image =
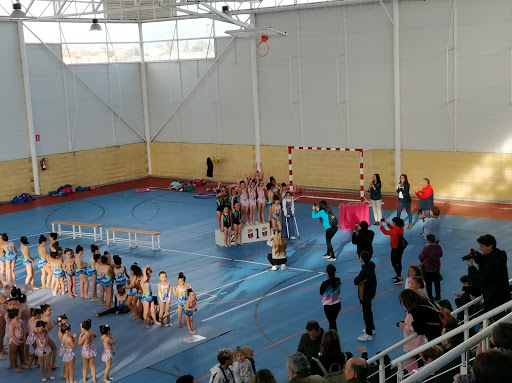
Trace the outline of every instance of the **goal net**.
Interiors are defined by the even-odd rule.
[[[364,158],[362,149],[319,147],[302,147],[292,146],[288,148],[289,164],[289,183],[295,198],[308,198],[337,200],[347,202],[364,202]]]

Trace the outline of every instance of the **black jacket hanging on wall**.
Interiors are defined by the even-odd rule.
[[[206,161],[207,166],[207,170],[206,177],[213,177],[213,163],[209,156]]]

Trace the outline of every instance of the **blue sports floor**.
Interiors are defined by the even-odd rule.
[[[139,383],[144,380],[160,383],[174,381],[176,377],[190,373],[198,380],[206,381],[211,367],[216,364],[216,351],[221,348],[252,347],[255,353],[256,368],[270,368],[279,383],[287,382],[286,356],[295,351],[307,321],[315,318],[327,329],[318,287],[324,279],[327,261],[321,257],[325,252],[324,230],[320,222],[311,218],[311,205],[296,203],[296,212],[301,238],[289,241],[287,270],[270,271],[266,258],[270,248],[263,242],[228,248],[215,246],[213,233],[216,228],[215,203],[213,199],[195,199],[192,194],[169,191],[155,191],[140,194],[130,190],[121,192],[43,207],[0,216],[0,232],[6,232],[19,248],[19,237],[26,235],[31,243],[31,255],[37,257],[37,237],[51,231],[51,221],[58,220],[102,223],[106,227],[112,226],[162,231],[162,250],[154,252],[145,248],[129,249],[126,243],[107,246],[105,242],[99,242],[100,249],[122,256],[124,266],[150,264],[155,272],[152,281],[154,290],[158,282],[157,271],[165,270],[171,283],[176,284],[178,272],[183,271],[198,296],[199,306],[194,318],[197,333],[206,337],[203,341],[186,345],[181,340],[188,335],[187,329],[155,327],[145,331],[143,324],[118,315],[94,319],[93,310],[102,310],[98,303],[65,296],[52,297],[49,290],[40,290],[28,295],[29,304],[52,303],[54,316],[66,313],[75,332],[79,332],[78,322],[93,317],[93,329],[97,331],[100,324],[109,323],[115,338],[119,339],[113,363],[112,376],[122,383]],[[442,296],[453,301],[453,292],[461,292],[459,277],[467,272],[467,264],[460,260],[469,247],[477,247],[476,239],[480,234],[491,233],[496,237],[499,249],[512,250],[512,222],[449,216],[442,216],[441,244],[444,250]],[[374,247],[378,287],[373,306],[377,335],[366,344],[370,356],[402,339],[402,331],[394,325],[403,318],[404,310],[399,304],[398,295],[404,286],[394,286],[390,278],[394,275],[389,259],[389,238],[384,236],[376,226],[371,226],[376,232]],[[351,232],[338,231],[333,241],[338,260],[334,263],[342,280],[342,311],[337,321],[343,350],[357,353],[357,339],[364,326],[353,280],[361,268],[354,247],[350,242]],[[405,274],[409,265],[418,263],[417,257],[424,245],[418,226],[404,234],[409,243],[404,256],[403,265]],[[0,361],[0,380],[15,383],[41,378],[38,369],[17,374],[12,370],[6,371],[7,361]],[[62,247],[90,246],[92,239],[74,240],[67,235],[59,238]],[[19,260],[16,266],[19,287],[23,285],[26,272]],[[98,381],[102,381],[104,364],[97,356]],[[75,379],[81,378],[81,359],[76,358]],[[40,287],[40,273],[36,270],[36,285]],[[384,211],[388,219],[395,215],[392,211]],[[98,340],[96,346],[100,355],[102,348]],[[175,312],[171,319],[176,325],[177,319]],[[172,312],[177,307],[173,296]]]

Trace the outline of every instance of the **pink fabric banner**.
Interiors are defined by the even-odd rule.
[[[339,227],[347,231],[354,229],[354,226],[364,220],[369,223],[369,205],[362,203],[357,204],[339,204]]]

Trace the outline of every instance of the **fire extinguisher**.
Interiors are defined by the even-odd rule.
[[[45,158],[42,158],[40,162],[41,169],[43,170],[43,171],[47,169]]]

